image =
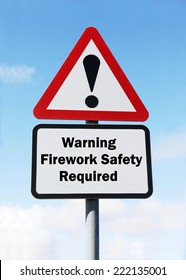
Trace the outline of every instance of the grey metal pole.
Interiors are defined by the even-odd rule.
[[[99,260],[99,200],[97,199],[86,199],[86,259],[89,260]]]
[[[86,259],[89,260],[99,260],[99,199],[86,199]],[[87,124],[98,124],[98,121],[86,121]]]

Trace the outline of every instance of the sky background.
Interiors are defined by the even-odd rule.
[[[84,30],[91,25],[97,28],[113,54],[150,113],[149,119],[144,123],[150,130],[151,136],[154,193],[150,198],[142,200],[116,199],[100,200],[100,259],[186,259],[186,94],[186,1],[182,0],[72,0],[0,0],[0,191],[0,259],[85,259],[85,200],[38,200],[31,196],[31,174],[32,128],[39,123],[69,123],[69,121],[60,121],[38,120],[33,116],[32,110],[67,57]],[[81,123],[76,120],[70,123]]]

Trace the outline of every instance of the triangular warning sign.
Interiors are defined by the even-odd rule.
[[[99,33],[95,28],[89,27],[84,32],[45,92],[37,104],[34,109],[34,116],[41,119],[56,119],[99,120],[138,121],[145,121],[148,117],[148,112],[132,86]]]

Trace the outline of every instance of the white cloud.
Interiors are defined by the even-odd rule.
[[[30,67],[25,65],[9,66],[5,64],[1,64],[0,67],[0,81],[1,83],[12,84],[28,83],[31,81],[32,77],[32,76],[35,72],[35,68],[34,67]]]
[[[78,222],[81,220],[81,209],[78,202],[74,203],[70,202],[60,207],[44,207],[37,205],[25,209],[17,206],[0,206],[0,259],[57,259],[60,255],[68,258],[69,254],[66,249],[66,243],[72,234],[75,241],[79,236],[79,232],[81,223]]]
[[[100,200],[100,251],[102,259],[178,259],[184,257],[184,251],[186,232],[186,202],[165,203],[159,200],[151,199],[129,203],[122,200]],[[84,200],[68,200],[61,206],[47,206],[35,205],[29,208],[24,208],[16,206],[0,206],[0,259],[85,259],[85,204]]]
[[[151,199],[140,201],[132,205],[123,205],[122,211],[116,212],[116,209],[121,209],[122,202],[113,200],[107,201],[103,201],[101,208],[106,225],[111,229],[117,231],[117,233],[124,232],[131,234],[140,235],[152,233],[158,231],[159,233],[163,232],[185,230],[186,224],[186,202],[165,203],[159,200],[150,198]],[[115,211],[113,212],[114,207]]]
[[[114,235],[111,242],[108,243],[108,245],[105,245],[105,248],[103,253],[102,254],[103,259],[126,259],[130,260],[135,259],[141,260],[145,259],[144,245],[143,245],[141,241],[137,240],[131,240],[128,238],[126,238],[126,236],[123,231],[123,235],[119,234],[120,235]]]
[[[141,200],[131,204],[125,203],[119,200],[110,200],[102,202],[100,211],[103,216],[103,221],[104,233],[106,233],[102,239],[104,243],[103,248],[104,248],[102,256],[105,259],[112,259],[112,255],[116,259],[179,259],[184,257],[184,251],[186,239],[186,201],[178,202],[166,202],[151,198],[147,200]],[[112,238],[108,236],[112,233]],[[117,209],[121,209],[118,212]]]
[[[171,133],[171,134],[164,135],[158,140],[157,141],[153,147],[153,159],[162,160],[169,159],[182,158],[186,157],[186,133],[185,129],[180,131],[179,131]]]

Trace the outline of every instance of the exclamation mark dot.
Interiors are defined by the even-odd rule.
[[[84,58],[83,63],[84,67],[87,78],[89,85],[90,90],[92,93],[94,88],[100,64],[100,61],[98,57],[94,55],[88,55]],[[98,98],[94,95],[90,95],[85,99],[85,103],[89,108],[93,108],[97,107],[97,106],[99,102]]]

